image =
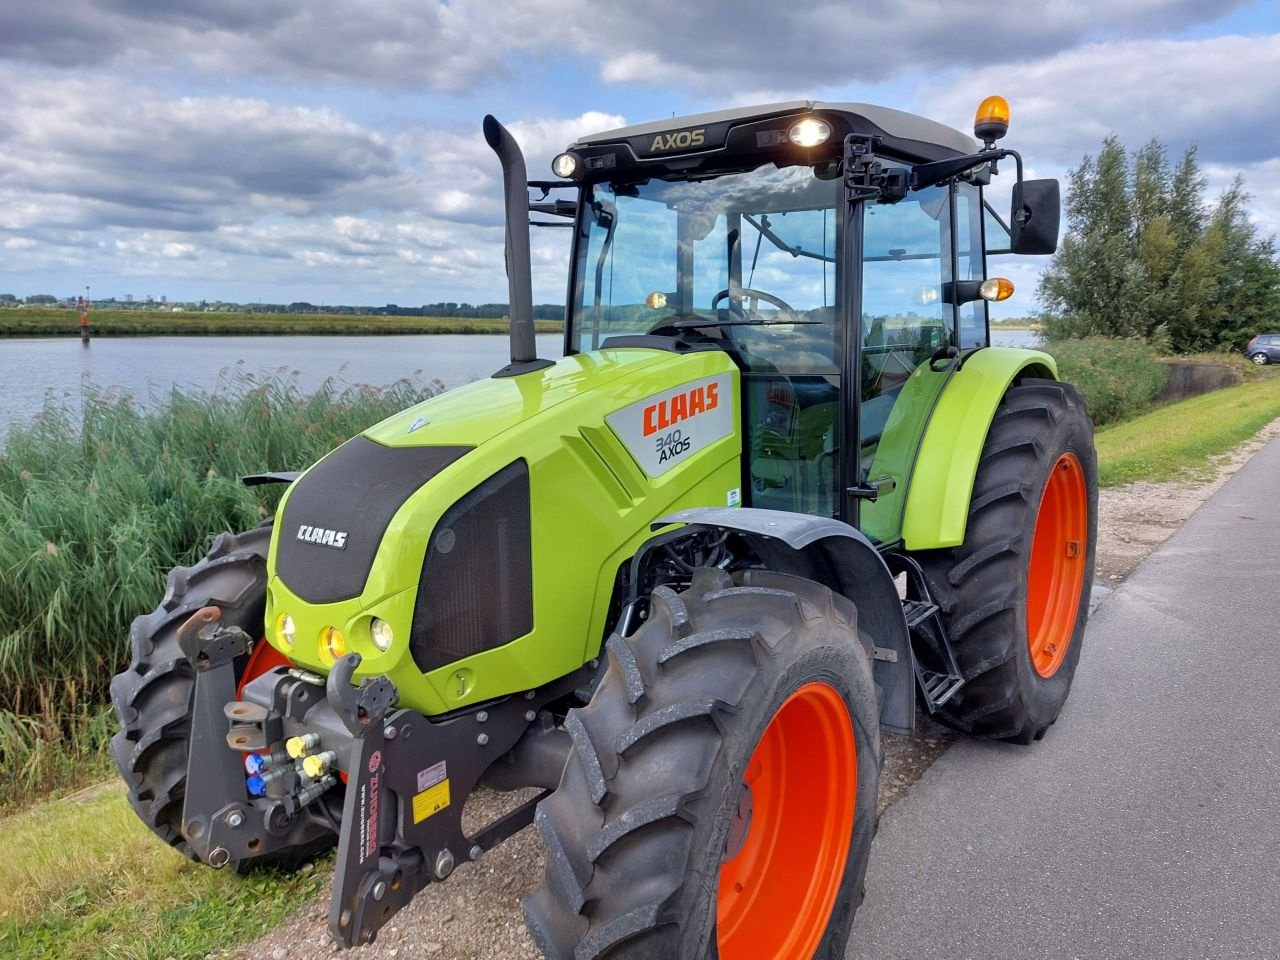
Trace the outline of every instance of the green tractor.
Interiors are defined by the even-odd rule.
[[[995,143],[1008,129],[1008,104],[990,97],[969,136],[918,116],[871,105],[798,101],[655,122],[581,138],[553,161],[555,180],[529,182],[519,146],[492,116],[483,128],[504,169],[512,362],[488,379],[441,395],[366,430],[301,474],[257,474],[246,483],[288,483],[273,524],[218,539],[202,562],[172,572],[161,606],[133,623],[131,665],[111,683],[121,727],[111,746],[138,815],[167,843],[212,867],[291,864],[338,844],[329,926],[341,945],[363,945],[420,890],[534,822],[546,847],[545,879],[524,904],[530,934],[548,958],[787,960],[841,957],[861,894],[875,823],[882,731],[912,731],[918,708],[971,735],[1028,743],[1040,739],[1062,710],[1080,653],[1093,571],[1097,493],[1092,427],[1083,401],[1043,352],[989,347],[987,304],[1013,289],[985,272],[988,252],[1052,253],[1059,226],[1058,182],[1023,180],[1021,157]],[[530,215],[572,232],[563,360],[538,359],[531,318]],[[463,829],[462,807],[479,786],[521,793],[510,812],[477,830]],[[1007,221],[984,203],[983,186],[1010,159],[1018,175]]]

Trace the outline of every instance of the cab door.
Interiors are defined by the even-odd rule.
[[[917,190],[895,204],[866,203],[863,209],[860,252],[861,316],[853,321],[859,344],[858,451],[852,469],[859,482],[851,493],[862,502],[856,512],[858,526],[874,540],[889,544],[899,539],[907,489],[923,434],[939,396],[957,367],[957,353],[987,344],[986,303],[958,306],[949,301],[954,280],[984,277],[980,190],[971,184],[960,183]]]

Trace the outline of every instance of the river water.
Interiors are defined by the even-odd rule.
[[[0,340],[0,425],[28,418],[40,410],[48,393],[75,405],[85,386],[128,391],[144,402],[167,392],[174,384],[210,392],[222,376],[238,371],[259,376],[277,373],[295,378],[302,391],[309,391],[330,377],[347,384],[383,386],[403,378],[442,382],[449,388],[489,376],[509,361],[509,338],[502,335],[426,335],[358,337],[320,336],[191,337],[138,337],[94,339],[88,347],[71,338]],[[555,360],[564,354],[561,334],[537,336],[539,356]]]
[[[174,384],[208,391],[216,387],[219,377],[236,370],[260,376],[278,373],[295,377],[301,390],[309,390],[331,377],[346,383],[382,386],[403,378],[440,381],[448,388],[486,377],[508,362],[509,339],[503,335],[427,335],[364,337],[311,336],[241,337],[139,337],[94,339],[87,348],[74,338],[0,339],[0,430],[10,422],[26,420],[40,410],[48,394],[77,405],[85,385],[130,392],[142,401],[164,394]],[[1035,346],[1039,337],[1033,331],[1001,331],[992,338],[997,346]],[[562,335],[550,334],[537,337],[539,356],[552,359],[562,356]]]

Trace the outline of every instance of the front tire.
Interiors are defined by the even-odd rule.
[[[977,468],[964,543],[955,549],[916,553],[940,608],[966,685],[937,714],[946,724],[976,736],[1025,743],[1040,739],[1057,718],[1067,698],[1081,650],[1094,574],[1098,491],[1092,426],[1084,401],[1072,386],[1055,381],[1027,379],[1009,388],[992,421]]]
[[[556,960],[803,960],[842,957],[860,895],[875,824],[880,752],[876,693],[868,653],[859,641],[853,604],[812,581],[764,571],[748,571],[736,583],[721,571],[701,570],[683,594],[660,587],[653,595],[649,621],[630,638],[610,637],[608,669],[589,706],[571,712],[565,724],[574,742],[560,786],[538,809],[537,824],[548,853],[545,880],[524,905],[530,932],[545,955]]]
[[[195,672],[178,645],[177,632],[198,610],[211,605],[220,609],[222,625],[238,627],[256,639],[264,635],[266,560],[272,527],[268,524],[242,534],[221,533],[206,556],[193,566],[171,570],[165,595],[157,609],[134,620],[130,629],[131,653],[129,668],[114,677],[109,690],[120,727],[109,744],[113,759],[128,788],[128,798],[137,815],[161,840],[188,856],[195,856],[182,833]],[[238,873],[257,864],[292,869],[333,844],[337,837],[324,836],[320,840],[233,864]],[[253,660],[246,658],[236,664],[237,682],[243,682]]]

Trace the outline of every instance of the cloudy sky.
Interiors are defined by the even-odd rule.
[[[1176,152],[1193,141],[1215,186],[1242,172],[1255,198],[1254,218],[1266,234],[1280,230],[1280,7],[1269,0],[967,0],[871,0],[807,3],[689,0],[451,0],[6,0],[0,7],[0,293],[74,295],[89,283],[95,296],[414,305],[441,300],[505,301],[499,171],[479,132],[482,114],[494,112],[522,140],[535,177],[575,135],[676,114],[793,98],[870,101],[916,111],[967,130],[979,99],[996,91],[1011,100],[1015,117],[1006,144],[1022,151],[1035,175],[1061,176],[1112,131],[1133,146],[1157,135]],[[540,301],[563,301],[564,234],[541,230],[535,237],[535,289]],[[1023,261],[998,265],[1022,287],[1010,313],[1030,310],[1037,266]]]

